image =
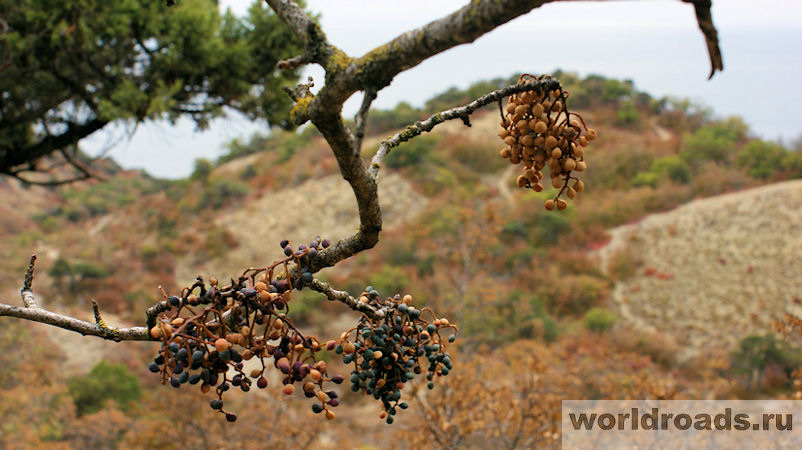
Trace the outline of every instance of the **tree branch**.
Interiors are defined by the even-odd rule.
[[[105,339],[117,341],[128,340],[153,340],[149,333],[148,328],[143,327],[121,328],[109,328],[102,322],[97,304],[93,301],[93,307],[96,323],[94,324],[63,315],[48,311],[38,306],[32,291],[32,283],[34,278],[36,255],[32,255],[24,276],[23,285],[20,292],[24,307],[9,305],[0,302],[0,316],[9,316],[51,325],[68,330],[77,332],[83,335],[97,336]]]
[[[153,340],[147,328],[143,327],[119,328],[112,328],[104,327],[67,316],[51,312],[39,307],[33,307],[29,308],[25,307],[15,306],[0,303],[0,316],[8,316],[43,323],[79,333],[86,336],[96,336],[104,339],[116,341],[130,340],[149,341]]]
[[[297,3],[291,0],[266,0],[269,6],[275,11],[278,16],[291,30],[294,34],[304,42],[306,49],[305,54],[287,61],[288,62],[315,62],[320,64],[325,67],[329,58],[336,50],[327,40],[325,35],[317,23],[309,17]]]
[[[458,45],[472,42],[484,34],[505,23],[553,0],[514,0],[502,2],[491,0],[476,0],[451,14],[421,27],[404,33],[385,44],[372,50],[350,64],[337,76],[332,77],[319,95],[318,101],[341,104],[355,92],[366,86],[372,86],[379,90],[388,85],[397,74],[413,67],[433,56]]]
[[[355,132],[354,151],[360,153],[367,123],[367,116],[369,112],[370,106],[377,96],[376,90],[371,88],[367,88],[364,92],[361,106],[358,112],[355,116]]]
[[[32,284],[35,268],[36,255],[32,255],[24,276],[23,286],[20,291],[23,304],[26,308],[38,308],[38,305],[32,292]]]
[[[463,106],[450,109],[433,115],[423,121],[409,126],[389,139],[382,142],[377,153],[372,158],[369,171],[372,178],[376,180],[384,159],[393,148],[425,132],[431,131],[435,126],[448,120],[457,119],[467,120],[468,116],[481,107],[501,100],[513,94],[531,90],[539,92],[549,91],[561,88],[559,82],[547,76],[543,76],[539,79],[508,86],[489,93]]]
[[[85,123],[81,124],[68,124],[68,130],[57,136],[47,136],[36,143],[27,147],[18,149],[4,149],[0,154],[0,173],[12,174],[14,166],[21,165],[47,155],[69,145],[77,144],[79,140],[89,135],[102,128],[110,122],[96,118]]]
[[[342,302],[354,310],[362,313],[373,320],[378,320],[384,318],[387,312],[382,308],[375,308],[367,303],[361,302],[346,292],[333,289],[329,284],[314,279],[309,286],[312,289],[325,295],[329,300]]]
[[[713,23],[711,10],[712,4],[712,0],[681,0],[687,3],[692,3],[695,9],[695,13],[699,27],[704,35],[711,64],[711,70],[708,79],[712,78],[717,70],[723,72],[723,62],[716,29]]]

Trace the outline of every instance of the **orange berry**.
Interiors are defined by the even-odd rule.
[[[550,211],[555,209],[555,203],[553,199],[549,199],[547,201],[546,199],[544,206],[546,207],[544,208]]]
[[[218,338],[215,342],[214,344],[215,348],[218,352],[223,352],[227,350],[231,347],[231,343],[225,339],[223,338]]]

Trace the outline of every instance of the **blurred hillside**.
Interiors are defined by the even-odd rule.
[[[520,426],[531,440],[521,446],[558,445],[560,398],[721,398],[783,394],[791,368],[801,360],[797,351],[765,338],[771,322],[800,303],[800,181],[784,181],[802,177],[802,150],[756,139],[740,118],[714,118],[709,110],[683,99],[654,99],[627,81],[556,73],[571,95],[567,104],[600,133],[587,152],[586,190],[564,212],[545,212],[542,201],[555,192],[536,193],[515,187],[516,171],[499,155],[498,112],[494,105],[472,117],[470,128],[455,120],[401,146],[388,157],[379,183],[385,230],[377,247],[321,274],[336,287],[356,294],[369,284],[385,295],[408,293],[460,325],[454,374],[430,394],[422,392],[392,427],[379,420],[376,406],[346,392],[336,421],[323,423],[301,399],[278,399],[277,389],[236,396],[241,419],[234,425],[221,422],[198,393],[164,387],[145,367],[157,347],[146,343],[110,343],[12,319],[2,319],[0,375],[1,446],[72,448],[104,446],[260,447],[268,422],[276,445],[413,447],[435,439],[439,446],[503,447]],[[40,255],[34,287],[46,308],[89,319],[94,298],[110,324],[142,324],[145,308],[159,299],[158,285],[173,293],[200,275],[224,279],[278,258],[281,238],[305,243],[317,235],[334,240],[352,233],[357,225],[354,199],[323,139],[311,129],[236,140],[219,161],[198,160],[190,178],[171,182],[111,167],[105,180],[47,189],[1,178],[0,233],[4,239],[0,269],[3,302],[15,304],[29,254]],[[436,111],[462,104],[514,79],[485,81],[465,90],[451,89],[431,99],[422,111],[405,104],[371,114],[365,148],[369,157],[387,135]],[[328,340],[351,326],[358,315],[307,290],[293,298],[290,314],[298,325]],[[747,385],[739,346],[748,335],[782,350],[760,367],[767,373],[762,386]],[[101,379],[113,385],[126,374],[143,388],[108,393],[87,401],[78,380]],[[192,421],[214,424],[205,444]],[[533,377],[501,377],[513,367]],[[102,360],[123,364],[116,369],[95,365]],[[418,434],[409,431],[425,422],[431,425]],[[11,405],[26,405],[24,415]]]

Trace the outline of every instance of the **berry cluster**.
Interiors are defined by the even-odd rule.
[[[510,96],[501,124],[502,129],[498,134],[507,146],[500,151],[500,156],[508,159],[513,164],[524,164],[523,172],[517,179],[518,186],[539,192],[543,190],[542,180],[544,167],[549,166],[552,187],[559,190],[554,199],[550,199],[545,202],[546,209],[551,210],[555,209],[564,210],[567,206],[566,200],[560,198],[564,192],[571,200],[584,189],[584,182],[571,175],[573,171],[582,172],[588,167],[584,157],[585,148],[596,136],[596,130],[588,128],[580,115],[568,111],[566,103],[568,92],[563,89],[557,89],[551,92],[527,91]],[[519,84],[535,76],[524,74],[519,78]]]
[[[326,346],[343,355],[343,362],[355,366],[350,375],[351,391],[368,394],[381,401],[384,410],[380,416],[389,424],[393,423],[397,408],[406,409],[408,404],[400,401],[402,388],[426,367],[429,390],[433,388],[435,377],[446,376],[453,367],[449,353],[445,351],[446,344],[442,332],[449,330],[448,342],[454,342],[457,327],[444,318],[437,318],[429,308],[417,309],[411,305],[412,299],[410,295],[382,299],[372,287],[367,287],[358,300],[381,309],[387,313],[379,320],[372,320],[365,316],[359,321],[357,327],[343,334],[339,342],[331,341]],[[425,312],[433,317],[429,322],[421,316]]]
[[[181,296],[169,296],[165,293],[167,310],[159,315],[150,330],[151,337],[163,341],[158,356],[148,366],[150,371],[161,374],[164,382],[177,388],[184,384],[200,384],[200,390],[206,394],[214,387],[217,398],[209,402],[212,408],[221,412],[230,423],[237,419],[236,415],[224,409],[223,394],[234,386],[247,393],[254,383],[261,389],[267,387],[266,368],[271,364],[283,374],[283,392],[290,396],[295,390],[294,383],[302,383],[304,395],[319,401],[312,408],[317,412],[324,411],[328,420],[335,417],[331,409],[339,404],[336,392],[325,388],[325,383],[341,384],[343,376],[328,376],[327,363],[316,356],[324,347],[317,338],[302,335],[287,315],[293,288],[299,290],[312,281],[312,275],[308,268],[309,258],[317,254],[318,249],[330,246],[327,240],[316,240],[307,246],[301,245],[295,251],[287,240],[280,243],[287,257],[261,269],[250,268],[228,286],[222,287],[213,277],[207,286],[199,276],[194,284],[183,289]],[[259,363],[246,373],[245,362],[254,359]]]

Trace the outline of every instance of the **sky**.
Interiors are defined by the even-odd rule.
[[[475,42],[450,49],[397,76],[391,85],[381,91],[372,106],[390,109],[403,100],[420,107],[428,98],[453,86],[466,87],[476,81],[522,73],[549,73],[558,68],[584,75],[595,73],[610,77],[633,80],[637,88],[655,96],[685,97],[712,108],[717,117],[741,115],[751,127],[754,135],[765,139],[790,141],[802,134],[802,2],[785,0],[763,0],[757,8],[754,0],[717,0],[713,2],[713,20],[719,32],[725,70],[707,81],[710,66],[703,37],[697,26],[692,6],[677,0],[630,1],[558,2],[547,4],[484,35]],[[178,178],[190,175],[195,158],[215,158],[225,153],[225,144],[235,138],[247,139],[252,133],[268,131],[265,122],[251,122],[234,113],[213,122],[209,130],[198,133],[190,120],[181,120],[175,127],[163,121],[141,124],[133,133],[124,126],[110,127],[81,144],[92,154],[105,151],[125,168],[143,168],[157,177]],[[407,0],[403,2],[356,0],[306,0],[310,10],[321,13],[321,24],[330,41],[352,56],[359,56],[408,30],[421,26],[463,6],[467,1],[443,0]],[[244,14],[252,0],[220,0],[221,8]],[[359,107],[359,93],[346,102],[343,115],[350,118]],[[322,84],[323,70],[311,65],[302,72]]]

